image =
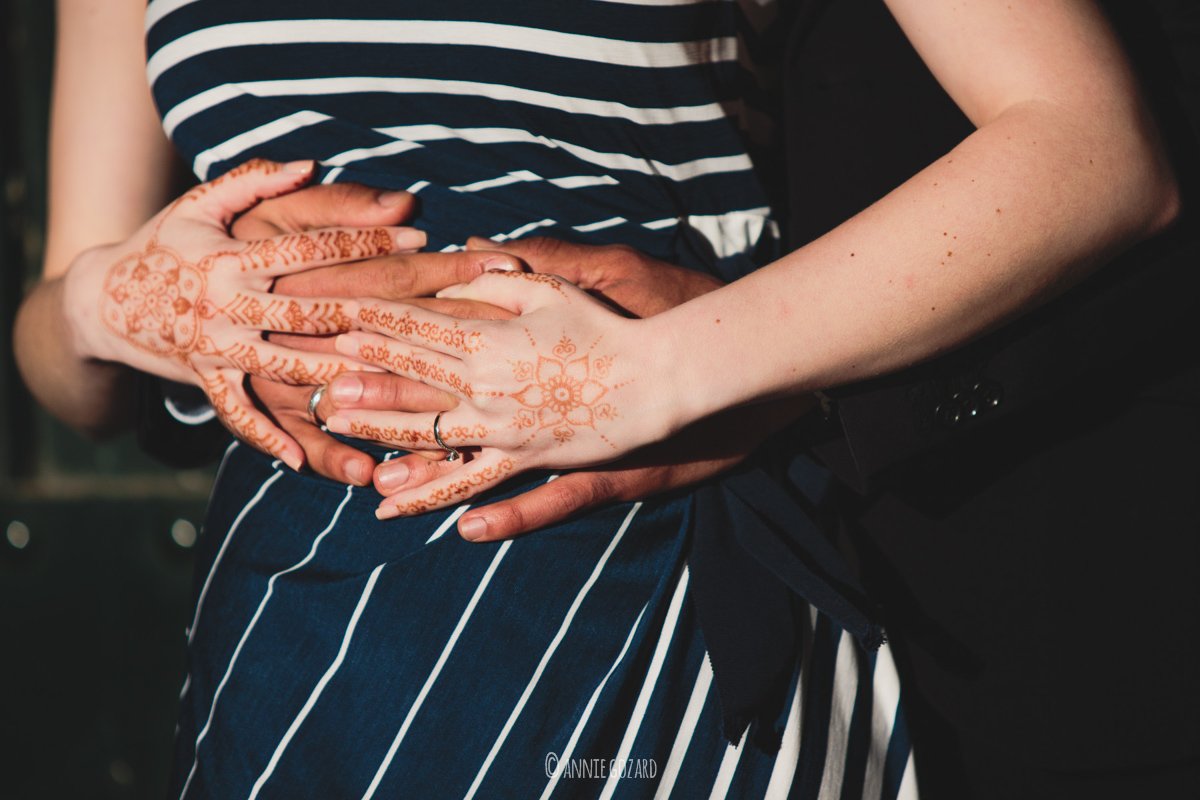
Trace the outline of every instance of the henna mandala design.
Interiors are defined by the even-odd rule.
[[[535,429],[530,438],[548,427],[559,444],[574,438],[576,428],[596,428],[596,422],[611,420],[618,415],[610,403],[599,402],[612,389],[599,380],[607,377],[613,360],[612,356],[592,357],[591,351],[577,356],[577,346],[565,335],[552,350],[552,357],[539,356],[536,362],[512,362],[514,379],[528,384],[510,396],[522,404],[511,424],[518,429]]]
[[[485,468],[461,480],[434,491],[426,499],[407,502],[395,506],[401,514],[410,515],[432,510],[457,500],[472,496],[478,488],[499,481],[502,477],[515,469],[515,464],[512,459],[506,458],[494,466]]]
[[[474,390],[471,384],[455,373],[408,353],[392,353],[387,345],[376,346],[365,344],[359,347],[359,355],[363,360],[385,367],[398,374],[416,376],[426,383],[435,382],[446,386],[463,397],[470,398],[474,397]]]
[[[460,328],[457,322],[447,328],[430,321],[418,322],[409,311],[398,317],[391,312],[383,311],[373,306],[360,308],[358,316],[361,322],[384,329],[398,336],[418,338],[432,344],[440,344],[466,354],[478,352],[481,348],[481,333],[477,331],[468,332]]]
[[[199,303],[207,285],[203,273],[186,264],[174,253],[163,248],[148,248],[145,252],[122,259],[110,269],[105,282],[105,298],[102,315],[108,325],[135,346],[155,354],[182,357],[194,347],[200,331]]]

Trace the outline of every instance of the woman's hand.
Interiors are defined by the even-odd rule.
[[[355,315],[360,331],[337,337],[339,352],[459,396],[459,406],[441,417],[438,430],[445,445],[456,448],[478,448],[466,462],[419,489],[394,495],[379,512],[382,517],[425,511],[465,499],[523,471],[551,466],[567,468],[605,463],[648,442],[659,440],[677,427],[671,398],[654,376],[662,373],[653,342],[639,340],[641,321],[622,317],[558,276],[510,271],[490,271],[468,284],[439,292],[439,297],[484,301],[521,315],[510,322],[463,321],[414,306],[362,299]],[[434,430],[435,413],[360,412],[336,415],[326,422],[331,430],[412,450],[438,451]]]
[[[265,330],[318,336],[349,330],[354,323],[340,299],[292,298],[269,293],[275,278],[326,264],[356,260],[422,246],[424,235],[411,229],[384,227],[362,229],[330,228],[239,243],[227,231],[234,218],[262,200],[297,189],[311,179],[312,163],[278,164],[254,160],[186,193],[123,243],[91,249],[76,259],[64,280],[64,304],[76,350],[86,358],[122,363],[153,374],[202,386],[221,420],[242,439],[296,468],[303,462],[299,445],[253,405],[242,383],[247,374],[291,384],[325,383],[344,370],[363,367],[335,354],[312,354],[263,340]]]

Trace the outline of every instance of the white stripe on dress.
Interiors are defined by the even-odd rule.
[[[614,758],[616,764],[624,764],[627,760],[641,726],[649,702],[657,683],[668,650],[673,639],[689,581],[689,572],[686,564],[682,569],[660,631],[658,640],[627,727]],[[600,796],[600,800],[611,800],[624,770],[612,770]]]
[[[702,658],[699,670],[674,742],[661,776],[655,795],[653,800],[667,800],[670,796],[689,748],[711,687],[713,674],[710,660],[707,651]]]
[[[535,689],[552,657],[565,637],[578,611],[592,588],[598,580],[612,554],[623,538],[633,520],[642,507],[642,502],[635,502],[614,535],[593,569],[590,575],[578,592],[568,609],[556,633],[544,653],[527,684],[463,799],[470,800],[474,797],[494,760]]]
[[[197,154],[193,162],[193,171],[202,180],[207,180],[209,170],[214,163],[231,159],[256,146],[283,136],[305,127],[311,126],[332,119],[327,115],[314,111],[304,110],[281,118],[244,132]]]
[[[851,635],[847,631],[842,631],[838,642],[832,693],[830,718],[828,724],[826,756],[818,800],[837,800],[841,792],[852,715],[859,683],[856,654],[856,646]]]
[[[334,528],[343,510],[352,496],[353,486],[347,486],[345,495],[337,507],[329,523],[314,539],[309,551],[299,562],[274,574],[269,578],[266,591],[248,624],[238,641],[223,676],[216,689],[204,724],[196,739],[192,764],[180,795],[181,799],[185,797],[198,767],[200,745],[206,737],[212,723],[219,700],[239,658],[240,654],[273,594],[274,587],[280,577],[300,569],[314,558],[321,542]]]
[[[626,67],[665,68],[735,61],[738,49],[736,37],[726,36],[679,42],[646,42],[597,37],[548,29],[477,21],[316,19],[301,19],[230,23],[197,30],[172,41],[155,52],[148,61],[147,72],[152,82],[169,69],[193,57],[228,48],[247,46],[336,43],[341,44],[439,45],[489,47]]]
[[[648,606],[644,606],[632,625],[622,648],[602,680],[592,694],[566,745],[559,754],[558,763],[539,800],[547,800],[557,785],[565,766],[570,760],[596,704],[608,681],[626,654]]]
[[[255,800],[263,786],[273,773],[284,751],[317,702],[327,685],[343,663],[357,625],[371,595],[380,574],[386,565],[386,562],[375,567],[371,574],[346,627],[338,653],[316,685],[300,711],[294,719],[274,751],[268,764],[256,781],[249,796],[249,800]]]
[[[144,19],[144,30],[149,31],[155,24],[168,15],[181,8],[198,0],[152,0],[147,7]]]
[[[554,220],[548,218],[525,224],[510,232],[495,234],[488,238],[495,242],[501,242],[519,238],[535,230],[545,227],[552,227],[558,223]]]
[[[219,565],[223,558],[229,543],[242,521],[249,512],[262,498],[271,485],[282,476],[283,472],[276,470],[260,487],[238,514],[231,525],[206,576],[199,594],[192,622],[187,631],[188,644],[192,642],[211,581]],[[232,445],[226,452],[227,456],[233,449]]]
[[[362,800],[370,800],[375,793],[432,686],[436,681],[484,592],[494,575],[500,563],[511,547],[513,540],[507,540],[500,546],[476,588],[445,645],[438,659],[409,710],[363,797]]]
[[[909,755],[905,765],[904,776],[898,791],[897,800],[918,800],[918,783],[912,751],[910,747]]]
[[[426,541],[426,545],[438,539],[445,534],[470,507],[470,504],[462,504],[453,510]]]
[[[737,745],[727,744],[726,749],[717,773],[714,784],[709,796],[709,800],[724,800],[727,796],[743,752],[749,731],[747,727],[743,732]]]
[[[587,233],[605,229],[623,224],[628,221],[623,217],[617,216],[611,218],[583,225],[574,226],[575,231]]]
[[[764,800],[786,800],[791,788],[799,761],[802,737],[802,729],[805,693],[808,683],[808,672],[811,662],[811,647],[806,646],[780,746],[773,765]]]
[[[888,645],[884,644],[877,652],[873,680],[874,697],[871,719],[871,737],[864,771],[863,798],[877,798],[881,794],[885,770],[887,753],[899,708],[900,689],[898,677]]]

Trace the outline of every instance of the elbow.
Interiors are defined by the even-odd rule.
[[[1149,224],[1147,232],[1148,237],[1162,232],[1173,225],[1179,218],[1183,211],[1182,191],[1173,173],[1168,170],[1168,176],[1164,179],[1160,179],[1151,190],[1151,199],[1148,205]]]

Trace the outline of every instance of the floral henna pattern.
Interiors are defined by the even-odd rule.
[[[482,347],[480,331],[465,331],[456,323],[449,327],[445,327],[433,322],[418,322],[408,311],[398,317],[392,312],[384,311],[374,306],[360,308],[358,316],[361,323],[385,330],[397,336],[420,339],[430,344],[443,345],[465,354],[477,353]]]
[[[432,433],[432,429],[424,431],[397,428],[392,426],[383,427],[352,420],[349,425],[351,436],[394,445],[410,449],[416,448],[425,449],[441,449]],[[473,426],[454,426],[442,431],[443,439],[452,439],[457,442],[476,440],[482,440],[490,434],[490,430],[481,424]]]
[[[601,401],[609,392],[625,384],[610,386],[606,384],[614,358],[609,355],[593,357],[592,353],[599,340],[586,353],[578,354],[577,346],[565,335],[552,350],[550,356],[539,355],[536,362],[524,361],[511,362],[515,380],[528,384],[510,396],[521,404],[512,422],[513,427],[532,431],[525,443],[547,428],[560,444],[573,438],[578,427],[596,430],[596,422],[615,419],[618,413],[611,403]],[[599,432],[599,437],[615,449],[615,445]]]
[[[506,458],[495,465],[487,467],[447,486],[435,490],[425,499],[395,504],[394,507],[403,515],[412,515],[434,510],[459,500],[473,496],[482,487],[488,486],[500,481],[504,476],[514,471],[516,465],[512,459]]]
[[[408,353],[392,353],[387,345],[376,346],[364,343],[359,349],[359,357],[365,361],[385,367],[398,374],[417,377],[424,383],[438,383],[447,387],[462,397],[473,398],[475,393],[471,384],[455,373]]]

